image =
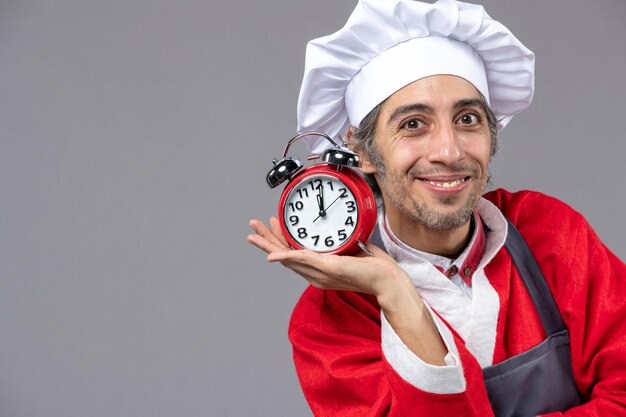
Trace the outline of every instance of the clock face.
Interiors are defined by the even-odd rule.
[[[320,252],[332,251],[340,247],[351,237],[355,230],[359,213],[355,197],[351,190],[343,182],[332,176],[323,174],[310,176],[304,179],[291,190],[285,200],[283,212],[285,226],[292,238],[304,248]]]

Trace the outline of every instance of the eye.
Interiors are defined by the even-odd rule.
[[[461,115],[457,121],[459,123],[466,125],[474,125],[480,122],[480,116],[474,113],[466,113],[462,115]]]
[[[424,126],[425,124],[424,122],[418,119],[410,119],[400,125],[400,128],[404,128],[410,130],[416,130]]]

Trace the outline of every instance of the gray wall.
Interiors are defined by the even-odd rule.
[[[264,175],[295,129],[295,107],[306,40],[337,30],[353,7],[353,1],[319,0],[213,2],[194,0],[0,0],[0,417],[81,416],[310,416],[295,376],[286,332],[290,311],[305,286],[301,279],[275,265],[266,265],[263,254],[246,244],[248,218],[273,215],[279,193],[264,186]],[[506,23],[537,55],[537,94],[532,108],[514,120],[502,134],[502,149],[493,166],[494,187],[541,190],[564,200],[586,215],[601,237],[622,259],[626,258],[624,204],[626,142],[622,133],[626,118],[626,3],[622,0],[485,0],[490,14]]]

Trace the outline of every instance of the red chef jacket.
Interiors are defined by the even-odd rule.
[[[400,370],[386,357],[381,344],[381,313],[374,297],[354,292],[322,290],[308,287],[293,312],[288,335],[293,345],[296,369],[305,395],[315,416],[469,416],[484,417],[493,415],[483,382],[481,364],[472,351],[480,351],[481,346],[469,346],[452,325],[446,321],[462,371],[462,389],[446,394],[445,381],[438,381],[443,390],[425,388],[405,377],[407,369]],[[570,334],[572,362],[576,384],[586,403],[565,412],[564,416],[626,416],[626,265],[605,247],[582,216],[562,202],[535,192],[510,193],[502,189],[484,195],[519,229],[541,268]],[[505,249],[500,247],[482,270],[497,294],[497,319],[494,336],[488,347],[490,363],[495,364],[529,349],[545,338],[545,333],[532,303]],[[475,293],[473,303],[481,302]],[[480,362],[485,363],[483,348]],[[550,417],[563,414],[551,412]]]

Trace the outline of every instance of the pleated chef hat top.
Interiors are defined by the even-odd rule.
[[[401,88],[419,79],[433,75],[443,74],[459,76],[470,82],[483,94],[496,116],[498,132],[516,115],[530,105],[534,89],[534,54],[519,41],[505,26],[491,18],[481,6],[453,0],[440,0],[433,4],[410,0],[360,0],[343,28],[333,34],[309,41],[306,49],[305,70],[297,106],[298,132],[313,131],[323,132],[334,138],[342,137],[349,126],[357,126],[371,110]],[[312,151],[320,152],[328,147],[329,143],[323,139],[313,140],[310,136],[308,144]]]

